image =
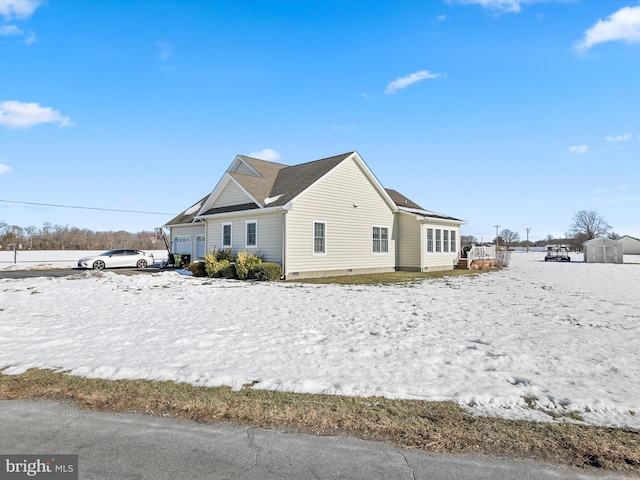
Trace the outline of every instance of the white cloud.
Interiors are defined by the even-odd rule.
[[[624,7],[611,15],[604,20],[600,20],[592,27],[586,30],[584,38],[574,47],[578,50],[587,50],[598,44],[613,41],[625,41],[628,43],[635,43],[640,42],[640,5],[633,7]]]
[[[630,140],[632,135],[631,133],[627,133],[629,134],[614,136],[608,136],[607,135],[606,140],[610,142],[622,142]]]
[[[14,25],[0,25],[0,36],[4,36],[21,35],[24,33],[21,29]]]
[[[484,8],[500,11],[509,12],[513,12],[515,13],[520,11],[523,4],[541,1],[547,1],[545,0],[449,0],[449,2],[454,1],[457,3],[466,4],[471,4],[480,5]]]
[[[29,31],[29,35],[24,41],[24,43],[29,44],[31,44],[37,41],[37,39],[36,35],[34,31]]]
[[[29,128],[35,125],[43,123],[56,123],[61,127],[66,127],[75,126],[69,117],[62,116],[59,112],[49,107],[43,107],[36,103],[28,103],[16,101],[5,101],[0,103],[0,125],[10,128]]]
[[[166,42],[159,41],[155,43],[158,50],[159,59],[166,60],[170,59],[173,55],[175,50],[175,46],[171,44]]]
[[[578,154],[586,154],[590,148],[586,145],[578,145],[576,146],[572,146],[568,149],[571,153]]]
[[[0,36],[20,36],[27,35],[27,32],[15,25],[5,23],[15,20],[24,20],[31,16],[36,9],[40,6],[41,2],[38,0],[0,0],[0,19],[4,19],[4,24],[0,24]],[[36,36],[33,31],[29,31],[28,36],[24,39],[24,43],[29,44],[36,42]]]
[[[6,174],[7,173],[13,170],[12,168],[7,165],[3,164],[0,163],[0,175]]]
[[[271,149],[263,149],[263,150],[255,152],[250,153],[249,156],[255,158],[270,161],[278,160],[280,157],[279,153]]]
[[[389,83],[385,92],[387,94],[394,94],[398,90],[403,89],[413,84],[426,79],[432,79],[437,78],[443,76],[440,74],[435,74],[430,72],[426,70],[416,72],[404,77],[399,78]]]
[[[19,19],[24,19],[30,17],[37,8],[41,5],[41,1],[37,0],[0,0],[0,16],[5,18],[6,20],[10,20],[14,18]]]
[[[609,190],[608,188],[604,187],[600,188],[597,188],[591,192],[593,193],[591,194],[597,194],[595,195],[607,193]]]
[[[439,15],[437,18],[438,21],[443,21],[447,20],[447,16],[443,14],[444,15]]]

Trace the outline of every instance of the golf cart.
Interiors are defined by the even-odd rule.
[[[567,262],[571,261],[569,254],[569,248],[565,245],[548,245],[545,258],[545,261],[560,261]]]

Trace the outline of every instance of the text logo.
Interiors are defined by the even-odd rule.
[[[78,480],[78,455],[6,455],[0,454],[0,480],[36,479],[51,480]]]

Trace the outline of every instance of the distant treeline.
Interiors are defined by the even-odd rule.
[[[22,227],[8,224],[0,219],[0,249],[4,250],[8,248],[13,249],[13,245],[17,245],[17,249],[30,250],[105,250],[117,248],[127,248],[153,250],[158,250],[166,248],[162,240],[152,241],[154,233],[149,231],[143,231],[135,233],[123,231],[104,231],[98,232],[87,229],[58,225],[53,225],[47,222],[39,228],[34,226]]]

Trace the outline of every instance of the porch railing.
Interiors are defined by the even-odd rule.
[[[495,255],[496,251],[495,246],[479,246],[473,245],[467,253],[467,267],[471,268],[473,261],[483,260],[490,260],[495,259]]]

